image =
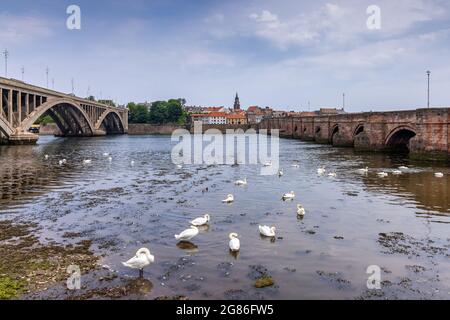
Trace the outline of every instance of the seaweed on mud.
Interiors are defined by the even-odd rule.
[[[378,243],[382,246],[388,250],[383,253],[392,254],[396,253],[411,256],[420,256],[423,254],[427,255],[432,256],[439,254],[445,254],[448,250],[444,248],[438,247],[433,245],[435,241],[428,239],[422,240],[413,238],[413,237],[400,232],[393,232],[389,233],[379,233]]]
[[[91,245],[90,241],[84,240],[76,244],[72,244],[65,246],[59,245],[53,242],[45,244],[40,242],[37,237],[32,232],[36,231],[36,224],[20,224],[9,221],[2,221],[0,224],[0,267],[0,298],[5,299],[9,299],[16,298],[24,293],[45,290],[48,286],[67,279],[67,269],[69,265],[78,265],[83,273],[95,268],[97,263],[97,259],[89,249]]]

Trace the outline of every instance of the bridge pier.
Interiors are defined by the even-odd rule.
[[[15,145],[34,144],[36,143],[39,137],[38,135],[30,133],[16,133],[11,135],[7,141],[8,144]]]

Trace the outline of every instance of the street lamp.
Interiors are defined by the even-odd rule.
[[[427,71],[428,81],[428,100],[427,98],[428,104],[427,103],[428,107],[429,109],[430,107],[430,79],[431,71]]]

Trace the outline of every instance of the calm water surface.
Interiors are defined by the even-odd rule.
[[[100,263],[116,271],[119,277],[108,284],[112,286],[125,279],[134,279],[138,273],[122,266],[121,262],[131,257],[139,247],[148,246],[156,257],[156,263],[146,270],[145,276],[151,283],[151,289],[124,298],[152,298],[163,295],[185,295],[191,298],[208,299],[238,299],[242,298],[271,299],[427,298],[450,299],[450,168],[446,164],[416,163],[402,157],[377,154],[357,154],[351,149],[340,149],[292,140],[281,140],[280,154],[285,176],[259,176],[259,166],[187,166],[178,170],[170,161],[170,136],[119,136],[112,137],[77,139],[42,137],[36,146],[0,147],[0,218],[38,222],[42,227],[42,240],[71,241],[62,236],[68,232],[80,233],[82,239],[92,239],[94,251],[102,256]],[[213,220],[190,244],[179,245],[173,236],[188,227],[188,221],[209,212]],[[382,267],[383,290],[376,296],[366,290],[367,268],[370,264]],[[253,288],[255,268],[266,269],[275,281],[275,286],[263,289]],[[241,240],[241,252],[237,257],[228,252],[228,236],[229,232],[238,232]],[[258,224],[276,225],[278,238],[274,241],[258,236]],[[403,232],[403,238],[389,246],[382,245],[380,233]],[[401,165],[407,165],[411,169],[402,175],[379,178],[376,173],[381,170],[389,172]],[[319,165],[337,173],[337,178],[316,175]],[[308,210],[303,220],[296,217],[296,203],[300,203]],[[281,202],[281,194],[293,190],[297,196],[294,201]],[[236,187],[232,182],[245,177],[250,181],[248,187]],[[65,290],[49,291],[40,297],[64,296]],[[235,202],[229,205],[220,203],[230,193],[234,194]],[[367,175],[358,174],[355,169],[368,166],[370,170]],[[67,166],[59,166],[58,162],[62,157],[68,160]],[[443,179],[433,177],[436,171],[446,173]],[[300,168],[290,167],[294,160],[300,161]],[[113,158],[111,163],[102,155],[109,152]],[[82,165],[83,159],[92,159],[92,165]],[[81,280],[95,283],[95,275]],[[51,157],[44,161],[45,153]]]

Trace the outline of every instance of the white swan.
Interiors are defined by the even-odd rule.
[[[367,166],[366,168],[363,168],[356,170],[360,173],[368,173],[369,169]]]
[[[389,176],[388,175],[388,173],[384,172],[378,172],[377,175],[382,178]]]
[[[401,166],[397,169],[402,170],[408,170],[409,168],[405,166]]]
[[[92,160],[88,159],[87,159],[82,162],[85,164],[91,164]]]
[[[63,160],[59,160],[59,162],[58,162],[61,167],[64,163],[64,161]]]
[[[284,175],[284,173],[283,169],[280,169],[278,172],[278,176],[280,177]]]
[[[297,207],[297,215],[302,216],[304,216],[306,212],[304,208],[301,204],[298,204]]]
[[[196,226],[201,226],[207,224],[210,220],[210,216],[209,214],[205,214],[203,217],[200,217],[195,219],[190,222],[191,225]]]
[[[261,235],[268,237],[275,237],[276,228],[274,227],[270,227],[265,225],[263,226],[259,226],[259,231]]]
[[[109,155],[109,153],[105,153],[107,152],[103,153],[104,158],[105,157],[108,157]]]
[[[197,227],[193,226],[189,227],[191,228],[185,230],[179,234],[177,235],[175,235],[175,239],[182,241],[187,241],[193,238],[199,234],[199,231]]]
[[[240,241],[237,233],[230,233],[229,236],[230,241],[229,242],[229,247],[231,251],[236,252],[240,250]]]
[[[330,177],[337,177],[337,174],[334,172],[332,172],[327,175]]]
[[[265,163],[264,166],[267,167],[273,166],[272,165],[272,161],[269,161]]]
[[[182,169],[183,168],[182,165],[178,164],[177,167],[177,169]]]
[[[295,198],[295,194],[294,191],[293,191],[283,194],[282,198],[285,199],[293,199]]]
[[[321,167],[317,169],[317,173],[320,175],[323,175],[326,171],[327,170],[323,167]]]
[[[44,155],[45,160],[48,160],[49,156],[50,155],[45,154],[47,155]]]
[[[108,158],[109,163],[110,162],[112,162],[112,157],[110,155]]]
[[[226,199],[222,200],[222,202],[227,203],[235,202],[234,201],[234,196],[232,194],[228,194]]]
[[[444,174],[440,172],[438,172],[434,174],[435,176],[435,177],[439,178],[443,178],[444,176]]]
[[[127,261],[122,263],[124,266],[135,269],[139,269],[141,278],[143,275],[143,270],[144,268],[152,263],[154,263],[155,259],[154,257],[147,248],[140,248],[136,253],[136,255]]]
[[[239,180],[235,181],[235,185],[239,185],[241,186],[249,184],[247,182],[247,178],[242,179],[244,180]]]
[[[133,160],[130,162],[131,166],[134,166],[135,165],[135,161]]]
[[[402,171],[400,170],[394,170],[392,173],[395,175],[401,175],[402,173]]]

